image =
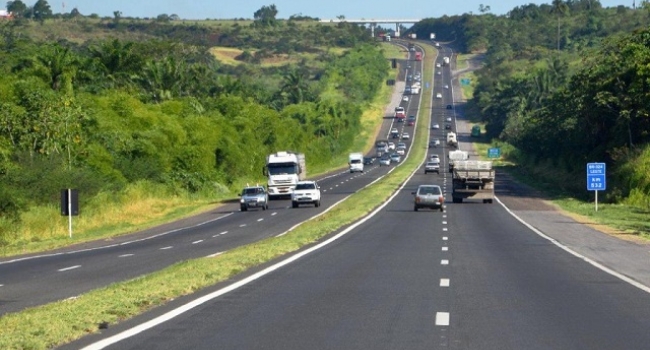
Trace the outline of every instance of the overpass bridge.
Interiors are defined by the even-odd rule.
[[[371,29],[371,34],[373,38],[374,36],[375,29],[378,24],[391,23],[395,23],[396,27],[395,33],[396,38],[400,36],[400,25],[404,23],[413,24],[420,22],[423,19],[321,19],[320,22],[323,23],[341,23],[343,22],[359,24],[369,25]]]

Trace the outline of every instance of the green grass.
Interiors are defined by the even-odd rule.
[[[230,278],[245,270],[273,260],[322,238],[338,228],[354,222],[387,199],[420,164],[426,152],[426,140],[428,132],[428,116],[431,105],[430,99],[423,99],[418,120],[418,126],[409,157],[388,175],[373,185],[361,190],[336,207],[315,219],[304,223],[284,236],[275,237],[237,248],[212,258],[201,258],[181,262],[160,271],[128,281],[113,284],[69,300],[56,302],[0,317],[0,348],[8,350],[15,349],[46,349],[67,343],[91,333],[97,332],[101,322],[113,324],[123,321],[183,295],[187,295]],[[432,67],[425,67],[424,79],[431,81]]]

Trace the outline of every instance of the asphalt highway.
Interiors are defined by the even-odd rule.
[[[188,296],[63,348],[165,349],[482,349],[647,349],[650,339],[650,294],[605,272],[575,255],[570,254],[524,225],[500,205],[468,201],[456,205],[447,200],[444,212],[432,210],[413,211],[412,191],[421,183],[434,183],[443,186],[449,199],[450,173],[426,174],[419,168],[390,200],[366,218],[315,246],[294,255],[289,260],[242,274],[237,280],[215,286],[193,296]],[[432,120],[443,118],[442,106],[449,101],[450,92],[433,104]],[[445,131],[431,130],[432,136],[442,136]],[[430,151],[444,153],[444,148]]]

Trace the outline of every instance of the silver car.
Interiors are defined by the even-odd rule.
[[[414,211],[418,211],[419,208],[425,208],[438,209],[442,212],[443,211],[444,199],[443,193],[439,185],[419,185],[416,192],[412,192],[415,198],[414,205]]]
[[[248,187],[245,187],[240,195],[240,207],[241,211],[246,211],[251,208],[260,208],[264,210],[268,209],[268,193],[263,186],[252,186]]]

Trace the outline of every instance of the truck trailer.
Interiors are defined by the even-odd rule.
[[[280,151],[275,153],[271,154],[266,157],[266,163],[263,169],[263,175],[268,177],[267,187],[269,199],[274,199],[280,197],[286,197],[290,196],[298,182],[306,179],[307,175],[305,158],[304,154],[290,151]]]
[[[452,197],[453,203],[461,203],[467,199],[474,199],[481,200],[485,203],[493,203],[494,195],[494,188],[495,172],[492,166],[492,162],[488,161],[464,160],[466,161],[456,161],[453,168],[452,191]]]

